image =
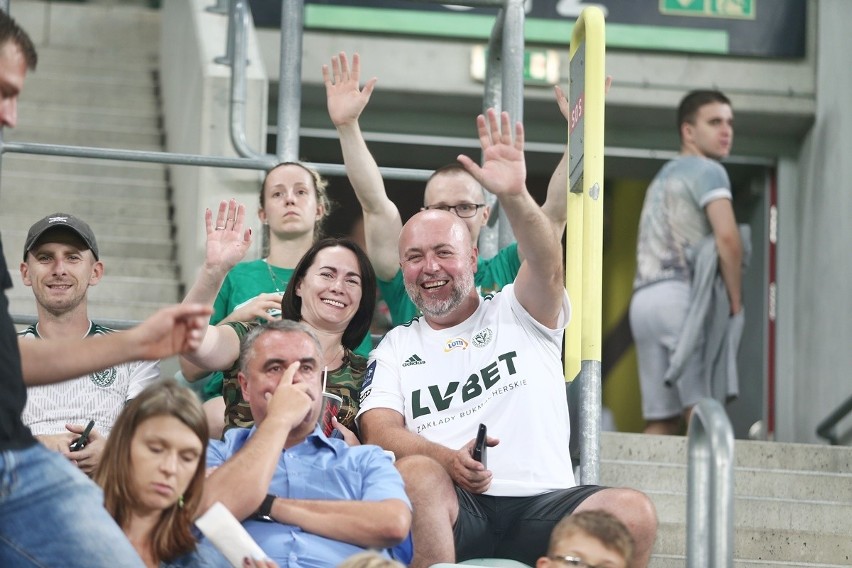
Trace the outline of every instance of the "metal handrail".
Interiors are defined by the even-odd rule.
[[[839,437],[836,428],[839,422],[852,412],[852,395],[849,398],[817,425],[816,434],[825,439],[832,445],[840,445]]]
[[[707,398],[702,400],[694,407],[689,425],[688,444],[687,523],[687,568],[731,568],[733,564],[734,476],[734,439],[731,425],[723,407],[717,400]]]

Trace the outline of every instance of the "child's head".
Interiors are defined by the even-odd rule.
[[[634,541],[625,526],[611,514],[603,511],[584,511],[563,518],[552,531],[547,556],[539,558],[535,567],[540,568],[572,566],[594,568],[630,568],[634,547]],[[571,563],[571,558],[576,559],[575,563]]]

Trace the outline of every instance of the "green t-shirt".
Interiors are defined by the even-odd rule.
[[[478,259],[478,267],[474,280],[478,292],[483,295],[499,291],[504,286],[513,282],[519,270],[521,263],[518,255],[517,242],[501,249],[492,259]],[[418,310],[406,292],[401,269],[399,270],[391,281],[378,280],[377,284],[384,300],[387,304],[391,315],[391,319],[394,326],[406,323],[419,314]]]
[[[355,419],[359,409],[359,394],[367,365],[367,359],[345,348],[343,363],[338,369],[328,371],[326,390],[341,397],[342,404],[337,417],[339,422],[357,434]],[[225,374],[222,393],[225,401],[225,431],[237,427],[251,428],[254,423],[250,407],[243,398],[237,375],[239,371],[237,362]],[[232,322],[225,325],[232,327],[241,341],[257,323]]]
[[[278,292],[283,294],[289,281],[292,276],[294,269],[276,267],[269,264],[263,259],[239,263],[230,270],[225,279],[214,303],[214,311],[209,323],[216,325],[238,307],[262,293]],[[223,395],[223,376],[221,372],[215,372],[203,389],[203,397],[205,401]],[[373,346],[369,332],[355,351],[360,356],[366,358]]]

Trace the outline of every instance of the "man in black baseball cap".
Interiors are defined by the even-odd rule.
[[[86,222],[69,214],[55,213],[40,220],[31,227],[26,240],[24,258],[20,268],[23,283],[32,289],[36,302],[38,321],[18,333],[19,337],[29,339],[70,339],[110,334],[113,330],[90,320],[88,312],[88,290],[100,282],[104,273],[104,265],[98,258],[98,249],[94,234]],[[62,454],[87,474],[92,475],[99,463],[105,440],[123,407],[159,376],[158,361],[128,361],[60,383],[29,387],[22,419],[39,441],[47,447]],[[89,434],[89,443],[82,449],[71,450],[71,445],[83,432],[90,419],[96,422]]]
[[[27,258],[27,254],[47,231],[56,230],[65,230],[73,232],[78,236],[92,253],[95,260],[99,260],[99,253],[97,243],[93,232],[90,226],[84,221],[72,215],[63,213],[55,213],[45,217],[34,224],[30,228],[26,238],[23,255],[23,259],[26,263]]]
[[[118,565],[137,567],[145,566],[121,530],[103,507],[103,493],[63,457],[39,444],[20,418],[27,396],[25,385],[57,383],[130,360],[154,360],[197,349],[212,311],[208,305],[180,305],[164,308],[131,330],[94,337],[64,339],[18,340],[8,309],[9,305],[5,292],[12,284],[3,253],[0,236],[0,393],[0,477],[3,481],[0,503],[0,566],[62,566],[66,568],[111,568]],[[32,41],[16,21],[0,9],[0,129],[14,127],[17,122],[17,103],[27,72],[35,68],[38,59]],[[92,255],[98,256],[92,239]]]

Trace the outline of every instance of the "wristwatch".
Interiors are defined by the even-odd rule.
[[[271,516],[271,509],[276,496],[271,494],[267,494],[260,506],[253,516],[253,519],[268,522],[276,522]]]

